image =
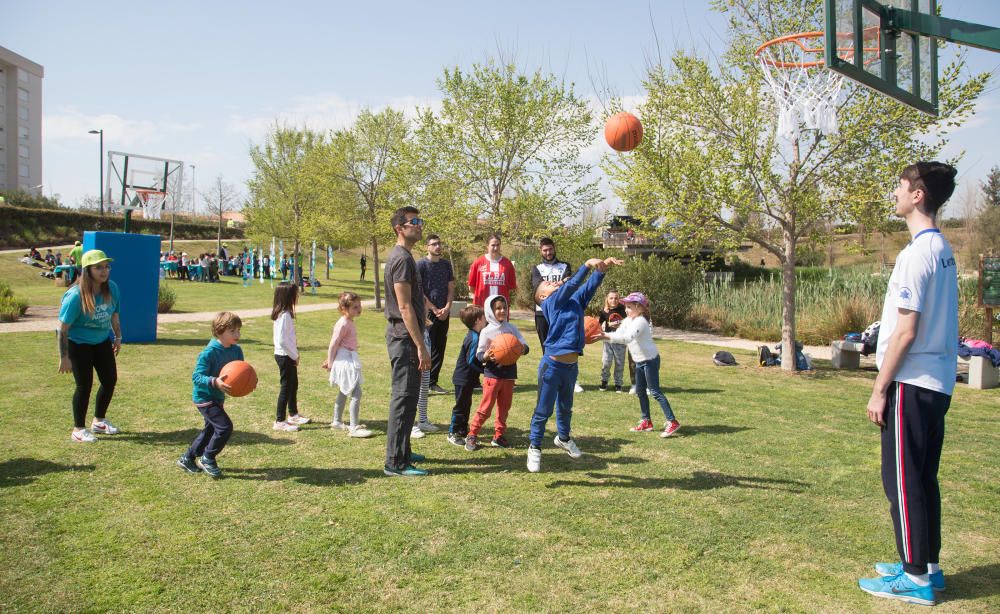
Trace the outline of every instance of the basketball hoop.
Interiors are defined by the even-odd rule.
[[[778,134],[791,139],[798,135],[801,126],[829,135],[837,134],[836,100],[843,86],[842,75],[824,68],[824,31],[810,31],[778,37],[762,44],[753,54],[759,61],[766,81],[778,107]],[[879,31],[877,26],[864,29],[863,35],[862,62],[867,66],[879,60]],[[837,55],[846,60],[853,58],[856,51],[853,34],[843,33],[837,37],[842,46],[837,47]]]
[[[166,192],[149,189],[136,188],[134,191],[144,210],[144,219],[160,219],[162,210],[167,196]]]

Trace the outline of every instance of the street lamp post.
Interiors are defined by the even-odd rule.
[[[99,169],[100,177],[100,216],[103,217],[104,213],[104,198],[103,175],[103,161],[104,157],[103,138],[103,129],[98,130],[91,130],[87,132],[90,134],[98,134],[100,137],[100,171]]]

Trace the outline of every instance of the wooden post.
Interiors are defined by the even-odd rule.
[[[993,332],[994,316],[993,309],[988,306],[985,310],[985,324],[986,322],[984,339],[988,344],[993,345]]]

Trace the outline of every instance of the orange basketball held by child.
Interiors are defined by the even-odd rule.
[[[245,361],[236,360],[228,363],[222,368],[219,378],[231,387],[229,394],[235,397],[240,397],[245,396],[254,391],[258,382],[258,377],[252,365]]]
[[[627,112],[621,112],[612,116],[607,120],[604,133],[606,140],[610,147],[619,152],[627,152],[632,150],[640,144],[643,134],[642,124],[635,116]]]
[[[502,366],[509,366],[515,364],[522,354],[522,346],[521,342],[515,335],[508,333],[504,333],[499,335],[493,339],[490,346],[493,354],[493,360],[498,364]]]
[[[601,336],[603,332],[601,329],[600,321],[596,317],[590,316],[584,316],[584,326],[585,342],[588,344],[594,343]]]

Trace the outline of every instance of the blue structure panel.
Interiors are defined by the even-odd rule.
[[[83,240],[83,250],[100,249],[114,260],[110,277],[119,287],[121,294],[120,319],[124,343],[140,343],[156,341],[159,276],[159,258],[161,242],[160,236],[96,231],[86,231]]]

